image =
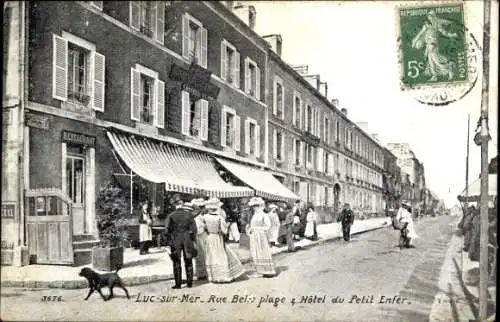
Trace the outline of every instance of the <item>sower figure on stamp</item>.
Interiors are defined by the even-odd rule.
[[[188,287],[192,287],[193,277],[193,259],[197,254],[195,243],[196,242],[197,228],[192,213],[192,208],[186,207],[181,199],[179,195],[174,195],[172,204],[174,204],[176,208],[173,212],[168,215],[165,224],[165,228],[166,238],[171,250],[170,257],[173,262],[173,267],[175,283],[173,287],[175,290],[181,288],[182,278],[181,255],[184,257],[185,268]]]
[[[350,204],[349,203],[345,203],[342,211],[337,219],[337,222],[341,222],[342,225],[343,237],[345,241],[349,241],[350,239],[350,228],[354,221],[354,214],[350,208]]]

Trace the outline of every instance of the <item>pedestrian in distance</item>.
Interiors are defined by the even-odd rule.
[[[411,212],[411,208],[409,204],[405,202],[401,202],[401,205],[396,216],[396,221],[400,223],[401,229],[401,236],[404,236],[406,241],[407,241],[405,246],[408,247],[413,246],[414,239],[418,237],[414,226],[413,217]]]
[[[153,220],[151,215],[148,201],[146,199],[140,206],[138,217],[139,227],[140,255],[144,255],[149,253],[149,248],[152,243],[152,224]]]
[[[270,204],[268,207],[268,213],[271,224],[271,227],[268,232],[268,235],[270,246],[276,246],[279,234],[280,226],[280,220],[278,214],[278,206],[275,204]]]
[[[354,221],[354,214],[350,208],[350,204],[349,203],[345,203],[343,208],[340,214],[337,219],[337,222],[341,222],[342,227],[343,237],[345,241],[349,241],[350,239],[350,230],[352,225]]]
[[[193,260],[197,255],[196,243],[197,229],[195,221],[192,214],[193,210],[188,203],[186,206],[178,194],[172,198],[172,202],[175,206],[175,210],[168,215],[165,222],[165,231],[167,243],[170,248],[169,255],[173,263],[173,269],[175,284],[172,288],[176,289],[180,289],[182,284],[182,274],[181,257],[183,255],[187,282],[187,287],[192,287],[193,277]]]
[[[309,205],[308,210],[307,216],[306,218],[307,222],[305,230],[305,237],[311,240],[317,240],[317,215],[312,205]]]
[[[249,202],[249,206],[253,209],[253,214],[247,229],[247,233],[249,234],[250,244],[250,252],[256,273],[252,276],[257,277],[265,276],[267,277],[274,276],[276,273],[272,257],[267,234],[268,231],[271,227],[271,223],[268,215],[264,212],[265,204],[264,200],[259,197],[252,197]]]
[[[293,232],[293,221],[294,217],[293,206],[285,204],[280,207],[279,213],[280,221],[279,240],[281,244],[284,238],[288,248],[288,252],[294,252],[296,251],[294,243]]]
[[[293,231],[293,239],[295,240],[299,240],[301,235],[303,235],[302,231],[301,216],[301,200],[297,200],[292,208],[293,220],[292,233]]]
[[[236,202],[235,201],[231,201],[228,206],[228,208],[226,212],[227,214],[226,221],[228,224],[228,238],[229,242],[239,243],[240,237],[240,232],[238,226],[238,222],[240,215],[240,210]]]
[[[228,227],[224,217],[221,213],[221,208],[222,202],[217,198],[211,198],[205,202],[205,207],[207,211],[203,216],[203,220],[206,228],[207,234],[205,250],[207,277],[209,282],[218,283],[224,283],[231,282],[245,273],[245,269],[235,253],[224,241],[224,237],[228,232]]]

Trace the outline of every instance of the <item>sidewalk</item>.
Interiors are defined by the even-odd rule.
[[[470,260],[467,253],[462,251],[462,237],[454,234],[449,243],[449,247],[446,254],[445,261],[442,267],[438,285],[441,291],[435,296],[429,320],[433,322],[458,321],[476,321],[479,310],[478,290],[479,280],[479,262],[474,262]],[[496,288],[495,283],[489,283],[488,288],[490,302],[488,312],[495,312]]]
[[[77,275],[83,266],[79,267],[48,265],[30,265],[22,267],[1,266],[1,286],[6,287],[49,288],[67,288],[74,289],[87,287],[87,280]],[[126,285],[137,285],[173,279],[172,264],[164,247],[160,248],[152,248],[149,255],[139,255],[139,250],[125,249],[124,256],[124,265],[119,274]],[[338,223],[318,225],[317,229],[319,240],[315,241],[303,239],[294,244],[302,248],[312,247],[341,237],[342,233]],[[351,234],[353,235],[385,227],[390,223],[390,219],[382,217],[355,221],[351,229]],[[249,249],[240,248],[238,244],[229,244],[243,263],[250,262]],[[272,247],[272,255],[286,252],[288,247]]]

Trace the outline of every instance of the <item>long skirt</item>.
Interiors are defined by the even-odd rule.
[[[280,227],[279,225],[277,226],[272,226],[267,233],[268,238],[269,242],[272,242],[277,243],[277,242],[279,235]]]
[[[249,235],[250,241],[250,252],[255,269],[257,273],[265,275],[275,275],[276,273],[274,264],[272,260],[271,251],[268,241],[267,235],[265,231],[261,230],[255,230]]]
[[[197,235],[197,238],[198,254],[195,259],[195,263],[196,273],[197,278],[203,278],[207,277],[206,262],[206,244],[207,234],[208,233],[204,232],[202,233]]]
[[[304,232],[305,237],[310,238],[314,237],[315,229],[316,224],[315,223],[314,221],[308,221],[305,228],[305,234]]]
[[[240,276],[244,273],[244,268],[243,266],[235,254],[227,247],[225,247],[222,236],[218,234],[209,234],[206,239],[206,268],[208,280],[211,282],[221,283],[226,282],[230,282]]]
[[[139,227],[139,241],[142,242],[148,241],[152,241],[152,227],[146,224],[140,224]]]
[[[235,222],[231,222],[229,225],[229,240],[232,241],[239,242],[240,236],[240,234],[237,223]]]

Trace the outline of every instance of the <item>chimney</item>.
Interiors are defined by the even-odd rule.
[[[371,135],[374,140],[378,142],[379,142],[379,135],[376,133],[372,133]]]
[[[271,49],[279,56],[281,57],[282,49],[282,38],[280,34],[270,34],[272,35],[267,35],[262,37],[271,45]]]
[[[309,82],[314,88],[319,91],[320,89],[320,75],[303,75],[303,78]]]
[[[291,65],[289,66],[302,76],[306,76],[308,73],[308,65]]]
[[[348,110],[346,108],[342,108],[341,111],[345,116],[347,116]]]
[[[327,82],[320,82],[320,91],[326,99],[327,97],[328,99],[327,95],[328,91],[328,86]]]
[[[235,4],[233,8],[233,12],[246,24],[253,30],[255,28],[256,22],[256,12],[255,7],[250,5],[250,6],[242,4],[243,3],[239,2]]]
[[[339,100],[337,99],[332,99],[331,102],[335,108],[339,109]]]

